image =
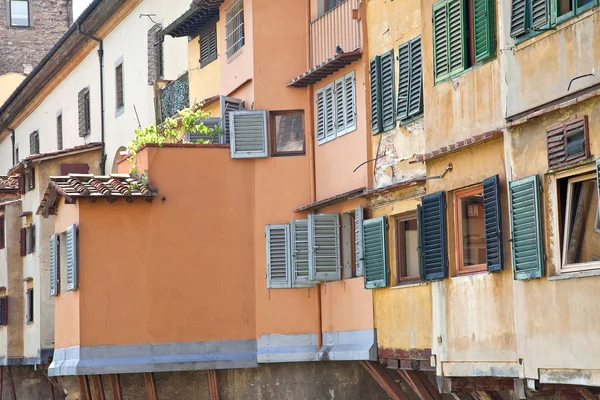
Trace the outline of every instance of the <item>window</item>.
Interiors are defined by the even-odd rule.
[[[31,155],[40,153],[39,142],[39,131],[35,131],[30,134],[30,153]]]
[[[394,128],[396,124],[395,90],[394,77],[394,51],[391,50],[381,55],[377,56],[370,60],[370,84],[371,106],[371,121],[373,134],[387,131]]]
[[[354,71],[334,82],[320,89],[316,93],[316,121],[317,141],[319,145],[356,130],[357,126],[356,119],[356,88],[355,75]]]
[[[7,326],[8,322],[8,299],[6,295],[6,288],[2,288],[1,290],[0,301],[0,326]]]
[[[117,65],[115,69],[116,97],[116,111],[117,115],[123,114],[124,109],[124,89],[123,84],[124,86],[123,71],[123,64],[122,62]]]
[[[4,249],[6,244],[5,233],[5,217],[4,215],[0,215],[0,249]]]
[[[207,65],[216,60],[218,56],[217,51],[217,39],[216,22],[208,29],[200,34],[199,42],[200,50],[200,68],[203,68]]]
[[[304,134],[303,111],[274,111],[270,112],[271,132],[271,147],[273,156],[288,155],[301,155],[305,154],[304,139]]]
[[[85,88],[78,93],[78,103],[79,125],[79,136],[82,137],[88,136],[91,132],[91,121],[90,98],[90,93],[89,88]]]
[[[589,148],[589,144],[588,121],[587,116],[548,128],[547,133],[548,167],[552,169],[568,165],[588,158],[590,153]]]
[[[417,216],[415,212],[402,215],[396,218],[396,268],[397,284],[406,282],[415,281],[420,279],[418,252],[418,231]]]
[[[495,56],[495,8],[496,3],[490,0],[441,0],[433,4],[434,69],[436,83],[461,73],[468,68],[491,59]]]
[[[15,27],[30,27],[30,17],[29,0],[10,0],[10,26]]]
[[[244,32],[244,17],[243,0],[236,0],[231,5],[226,14],[226,43],[227,49],[226,53],[228,59],[244,46],[245,41]]]
[[[328,12],[332,9],[336,7],[338,5],[344,2],[346,0],[321,0],[324,1],[323,5],[324,10],[323,13],[327,13]]]
[[[62,112],[57,115],[56,123],[57,129],[57,149],[62,151],[63,147],[63,123]]]
[[[25,241],[26,254],[31,254],[35,252],[35,237],[36,239],[35,230],[35,226],[33,225],[28,226],[30,227],[25,228],[26,230],[25,238],[26,242]]]
[[[34,291],[33,287],[31,287],[27,289],[26,294],[26,321],[28,324],[34,322]],[[27,280],[28,286],[33,283],[32,280]]]
[[[155,24],[148,32],[148,38],[147,42],[148,48],[148,84],[153,85],[158,80],[162,78],[164,74],[164,61],[163,36],[160,34],[162,30],[162,24]]]
[[[398,56],[399,66],[398,73],[397,110],[397,118],[401,123],[410,121],[416,117],[420,116],[423,112],[422,68],[421,38],[420,36],[399,46],[398,51]]]
[[[15,163],[18,163],[20,161],[19,154],[19,150],[18,146],[15,146],[15,152],[14,150]]]
[[[456,192],[454,197],[455,217],[455,232],[457,263],[458,274],[469,273],[482,271],[486,270],[486,257],[484,212],[483,189],[482,184],[474,187],[462,190]]]

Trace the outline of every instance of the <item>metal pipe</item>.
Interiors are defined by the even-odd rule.
[[[567,91],[570,91],[571,86],[574,81],[580,79],[587,77],[595,76],[595,71],[596,70],[592,69],[592,73],[587,74],[575,77],[570,80]]]

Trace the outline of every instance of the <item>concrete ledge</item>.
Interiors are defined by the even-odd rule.
[[[564,384],[573,385],[596,386],[600,386],[600,370],[596,369],[577,369],[539,368],[539,379],[540,383],[549,384]]]
[[[224,369],[257,367],[256,354],[256,340],[242,340],[235,341],[199,342],[181,343],[105,346],[92,346],[84,347],[76,346],[54,350],[54,358],[48,370],[50,376],[132,373]]]
[[[257,341],[257,359],[258,363],[295,362],[319,361],[317,345],[317,334],[297,334],[291,335],[270,334],[262,335]]]
[[[377,350],[376,333],[374,329],[360,330],[336,332],[329,332],[323,333],[323,346],[320,352],[320,360],[332,360],[336,361],[357,360],[362,360],[377,361]]]
[[[519,378],[519,364],[516,362],[450,362],[443,361],[442,366],[443,376],[448,377],[494,377]]]

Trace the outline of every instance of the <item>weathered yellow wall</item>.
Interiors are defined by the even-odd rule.
[[[210,97],[220,94],[221,74],[221,57],[218,58],[202,68],[200,66],[200,47],[199,42],[200,36],[198,36],[188,42],[188,60],[189,82],[189,88],[190,104],[196,104]],[[220,20],[217,24],[217,54],[221,54],[224,50],[223,48],[225,42],[224,37],[218,35],[224,33],[223,25]]]

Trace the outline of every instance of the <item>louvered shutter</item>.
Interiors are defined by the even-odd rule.
[[[398,48],[398,59],[399,63],[398,72],[398,76],[397,115],[397,120],[402,120],[408,118],[409,98],[410,88],[411,66],[411,42],[402,43]]]
[[[29,253],[34,253],[36,248],[36,226],[32,224],[29,229],[30,229],[30,246]]]
[[[363,222],[364,241],[364,254],[365,272],[364,276],[365,288],[369,289],[386,287],[388,280],[387,247],[387,236],[386,221],[385,217],[377,217],[379,218],[368,219]]]
[[[195,121],[196,125],[201,123],[208,128],[215,130],[215,135],[207,134],[201,134],[197,132],[186,132],[184,137],[185,141],[192,143],[198,143],[202,140],[203,141],[207,141],[210,143],[219,143],[219,136],[217,133],[217,128],[221,123],[221,118],[208,118],[204,119]]]
[[[564,125],[557,126],[559,127],[549,129],[546,134],[547,142],[548,164],[549,170],[559,166],[563,165],[566,159],[564,129]]]
[[[446,209],[445,196],[444,192],[437,192],[423,197],[422,202],[419,225],[421,238],[421,251],[423,270],[423,280],[443,279],[447,277],[448,267],[448,263],[446,237]]]
[[[448,44],[449,72],[451,76],[462,71],[466,68],[466,35],[465,28],[466,24],[464,0],[448,0]]]
[[[20,231],[20,255],[21,257],[26,256],[27,253],[26,244],[27,228],[21,228]]]
[[[486,259],[487,269],[489,272],[500,271],[503,267],[503,258],[502,235],[501,222],[502,224],[499,182],[498,174],[483,181],[484,214],[485,232]]]
[[[527,0],[512,0],[511,13],[511,31],[510,36],[514,38],[515,37],[522,35],[528,32],[526,21],[526,14]]]
[[[382,126],[383,132],[394,128],[396,123],[395,116],[395,101],[394,64],[394,51],[391,50],[381,55],[381,108]]]
[[[377,56],[370,60],[370,97],[371,103],[370,108],[372,133],[376,134],[382,131],[381,102],[381,83],[380,56]]]
[[[56,296],[58,293],[58,265],[59,259],[58,244],[58,236],[55,234],[51,236],[50,241],[49,269],[50,279],[50,296]]]
[[[363,227],[364,213],[363,207],[361,205],[355,209],[355,249],[355,253],[356,275],[361,277],[364,273],[364,237],[363,235],[364,231]]]
[[[530,10],[531,26],[532,29],[539,29],[543,27],[548,24],[548,20],[549,0],[530,0],[529,4],[531,8]]]
[[[512,257],[515,279],[519,280],[524,279],[539,278],[543,276],[543,248],[542,225],[540,202],[540,187],[538,174],[509,183],[510,191],[509,195],[511,208],[511,233]]]
[[[160,35],[162,28],[162,24],[155,24],[148,32],[147,38],[148,54],[148,84],[153,85],[155,81],[161,78],[163,72],[162,69],[162,39]]]
[[[35,169],[32,167],[28,172],[28,190],[30,191],[34,189],[35,187]]]
[[[422,57],[421,38],[420,36],[410,41],[410,88],[408,112],[408,116],[411,117],[415,116],[423,112],[423,86]]]
[[[433,4],[433,42],[435,80],[437,81],[443,79],[448,76],[449,72],[448,46],[447,5],[447,0],[442,0]]]
[[[346,133],[346,107],[345,88],[344,79],[343,77],[335,81],[335,115],[336,131],[337,135],[342,135]]]
[[[30,154],[39,154],[39,131],[35,131],[30,134]]]
[[[341,271],[342,269],[340,251],[340,229],[339,214],[310,214],[308,219],[309,223],[309,269],[311,281],[332,281],[341,279]]]
[[[211,29],[201,34],[199,39],[200,47],[200,67],[202,68],[217,59],[217,47],[216,30],[216,26],[213,26]]]
[[[304,219],[300,220],[295,220],[291,221],[291,248],[292,270],[292,287],[310,287],[314,286],[314,282],[311,283],[309,269],[309,244],[308,223],[308,219]]]
[[[325,118],[325,135],[327,141],[334,139],[336,137],[335,110],[335,99],[334,84],[332,83],[324,88]]]
[[[266,111],[262,110],[254,111],[236,111],[230,113],[231,137],[231,158],[259,158],[268,156],[267,131],[267,118]]]
[[[552,169],[574,163],[585,159],[589,157],[589,144],[587,143],[588,133],[588,123],[587,116],[563,124],[549,128],[546,133],[548,158],[548,168]]]
[[[487,60],[495,55],[494,42],[495,18],[495,3],[490,0],[473,0],[473,25],[474,31],[473,35],[474,39],[475,61],[480,62]]]
[[[231,115],[229,114],[233,111],[240,111],[244,110],[243,101],[239,99],[225,96],[221,96],[220,100],[221,120],[221,125],[222,135],[220,138],[220,143],[225,144],[230,144],[230,138],[231,132],[230,121]]]
[[[316,94],[316,129],[318,145],[325,141],[325,112],[324,93],[324,89],[319,89]]]
[[[67,282],[67,290],[76,290],[78,283],[78,275],[77,234],[77,229],[76,225],[72,225],[67,228],[66,233],[66,260]]]
[[[78,115],[79,137],[83,137],[87,136],[86,114],[85,93],[89,89],[85,88],[78,93]]]
[[[18,181],[19,190],[19,194],[25,194],[25,178],[24,174],[20,174],[17,179]]]
[[[286,223],[279,225],[267,225],[266,239],[267,247],[267,288],[287,288],[291,287],[290,260],[289,231],[289,227]]]
[[[9,297],[5,296],[4,297],[0,299],[0,303],[1,311],[0,310],[2,321],[1,319],[0,325],[5,326],[8,324],[8,298]]]
[[[356,85],[355,74],[356,73],[352,72],[344,77],[344,84],[345,106],[346,128],[346,133],[349,133],[357,128],[356,115]]]
[[[4,215],[0,215],[0,249],[4,249],[5,247],[5,217]]]

